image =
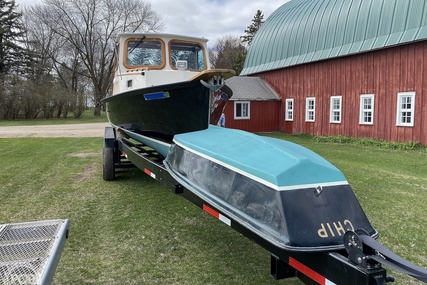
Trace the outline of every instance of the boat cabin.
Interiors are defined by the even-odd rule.
[[[208,39],[166,34],[133,34],[120,34],[116,42],[115,67],[113,85],[113,95],[127,91],[153,86],[167,84],[189,80],[201,72],[210,68],[208,60],[207,43]]]

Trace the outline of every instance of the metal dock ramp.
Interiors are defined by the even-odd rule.
[[[55,272],[69,232],[69,221],[67,220],[53,220],[0,225],[0,285],[39,284],[51,284]]]

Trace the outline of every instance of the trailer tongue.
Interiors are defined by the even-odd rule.
[[[306,284],[331,284],[382,285],[395,280],[387,274],[383,264],[427,283],[427,271],[401,258],[374,240],[378,234],[371,226],[348,184],[342,183],[341,174],[336,172],[335,168],[313,153],[299,146],[286,144],[286,155],[283,154],[283,141],[251,137],[255,135],[243,133],[247,145],[252,144],[251,140],[277,151],[271,154],[269,162],[276,168],[274,156],[281,156],[280,161],[289,159],[289,167],[277,174],[277,178],[295,171],[309,171],[309,179],[316,179],[317,183],[309,183],[301,188],[295,188],[299,178],[291,176],[292,185],[282,185],[279,178],[276,182],[256,169],[239,167],[240,160],[229,155],[224,158],[220,155],[208,154],[198,140],[212,141],[213,135],[219,141],[233,131],[216,128],[202,131],[198,134],[189,134],[177,135],[166,159],[153,150],[138,142],[124,138],[112,128],[106,128],[104,146],[104,180],[114,179],[116,169],[134,166],[201,208],[206,212],[255,242],[271,253],[271,273],[274,278],[279,279],[297,277]],[[244,177],[252,177],[256,183],[249,182]],[[187,147],[195,142],[199,147]],[[232,133],[232,137],[237,138],[240,134]],[[259,166],[262,170],[269,166]],[[253,159],[257,154],[251,153]]]

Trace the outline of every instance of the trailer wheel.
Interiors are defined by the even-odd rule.
[[[115,176],[114,153],[114,148],[108,148],[104,147],[103,150],[103,179],[106,181],[110,181],[114,180]]]

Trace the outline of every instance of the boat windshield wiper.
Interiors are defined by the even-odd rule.
[[[143,42],[146,37],[144,35],[132,48],[128,53],[129,56],[142,42]]]

